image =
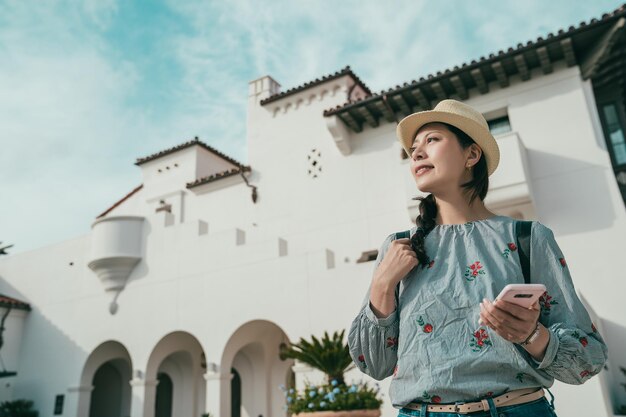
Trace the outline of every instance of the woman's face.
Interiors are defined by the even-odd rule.
[[[463,150],[456,137],[445,125],[438,123],[429,123],[418,130],[417,134],[411,149],[411,171],[418,188],[422,192],[443,195],[450,191],[459,189],[461,184],[471,179],[471,172],[465,167],[468,162],[468,157],[471,152],[471,147]],[[418,173],[417,168],[422,165],[428,165],[434,167]],[[473,143],[472,147],[477,146]]]

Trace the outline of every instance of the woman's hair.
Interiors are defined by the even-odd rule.
[[[416,218],[417,231],[411,238],[411,245],[416,254],[422,268],[429,263],[430,260],[425,251],[425,238],[436,225],[437,207],[434,196],[432,193],[425,197],[414,197],[413,200],[420,200],[419,210],[420,214]],[[483,201],[487,193],[489,184],[486,158],[483,152],[479,161],[473,168],[473,179],[461,185],[470,195],[470,206],[477,196]],[[465,150],[475,141],[464,132],[456,127],[445,123],[437,122],[447,127],[457,138],[461,147]]]

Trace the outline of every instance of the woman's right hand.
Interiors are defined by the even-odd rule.
[[[419,264],[416,254],[412,248],[411,243],[409,238],[402,238],[391,241],[386,253],[375,272],[373,278],[375,283],[386,289],[395,289],[396,285],[416,266]]]
[[[419,264],[417,257],[410,244],[410,238],[403,238],[391,241],[385,254],[375,271],[372,281],[370,293],[370,302],[371,308],[375,315],[380,318],[387,317],[395,310],[395,292],[397,284],[407,275],[409,271]]]

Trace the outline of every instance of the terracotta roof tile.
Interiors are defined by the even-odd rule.
[[[186,148],[196,145],[200,146],[209,151],[217,155],[223,159],[233,164],[238,166],[242,166],[242,164],[234,159],[228,156],[214,148],[199,140],[197,136],[192,140],[184,143],[148,156],[141,158],[137,158],[135,165],[139,166],[140,165]]]
[[[354,102],[347,102],[330,109],[324,111],[324,116],[329,116],[338,113],[346,108],[350,108],[363,101],[369,102],[373,102],[385,95],[414,87],[419,84],[429,81],[433,81],[456,74],[463,70],[465,71],[501,60],[510,56],[518,54],[528,50],[540,47],[561,39],[569,37],[575,34],[591,30],[609,21],[626,15],[626,4],[623,4],[612,12],[603,14],[601,19],[593,18],[588,23],[584,21],[580,22],[578,27],[571,25],[567,30],[563,29],[559,29],[556,35],[551,32],[544,37],[540,36],[534,40],[530,40],[525,43],[518,43],[515,48],[511,47],[505,50],[500,50],[496,53],[490,53],[488,57],[482,56],[477,60],[473,60],[469,63],[462,63],[459,68],[458,64],[451,69],[429,74],[424,77],[420,77],[418,81],[414,80],[401,86],[400,85],[373,94],[361,100]]]
[[[202,185],[222,179],[235,175],[239,174],[242,172],[251,172],[251,166],[241,166],[241,167],[223,171],[212,175],[200,178],[193,182],[187,183],[187,188],[191,188]]]
[[[261,101],[260,104],[264,105],[283,98],[290,95],[300,92],[325,82],[339,78],[345,75],[349,75],[360,86],[364,89],[367,95],[371,95],[372,92],[350,68],[350,66],[347,66],[341,70],[314,80],[303,84],[280,93],[275,94]]]
[[[138,186],[129,193],[115,203],[95,218],[99,218],[105,216],[115,208],[122,204],[125,201],[137,192],[143,187],[143,183]]]
[[[0,307],[10,307],[13,309],[18,309],[28,311],[32,310],[29,304],[11,297],[6,296],[2,294],[0,294]]]

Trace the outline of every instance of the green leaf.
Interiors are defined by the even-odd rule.
[[[337,379],[339,383],[343,384],[343,375],[347,370],[355,368],[350,354],[348,345],[343,341],[345,332],[345,328],[344,330],[334,332],[331,337],[326,330],[321,338],[311,335],[311,342],[301,337],[298,343],[281,345],[279,355],[282,360],[289,359],[295,359],[307,364],[323,372],[327,375],[329,382],[333,379]]]

